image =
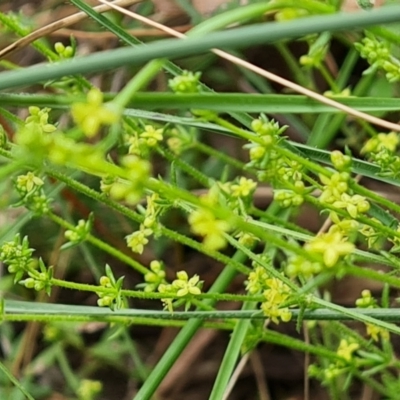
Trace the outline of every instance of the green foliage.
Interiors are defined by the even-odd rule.
[[[367,27],[397,21],[398,6],[356,15],[335,13],[336,2],[299,1],[253,2],[238,11],[235,0],[202,23],[181,43],[169,40],[78,57],[79,47],[73,39],[70,46],[57,42],[53,48],[43,41],[33,43],[49,63],[0,73],[0,88],[9,90],[36,83],[54,92],[50,95],[17,92],[1,94],[0,177],[5,189],[1,198],[2,214],[13,216],[11,206],[21,215],[0,233],[0,258],[11,277],[1,304],[2,329],[11,348],[0,367],[8,381],[0,385],[30,397],[45,398],[34,384],[30,368],[19,382],[9,370],[20,342],[12,331],[14,321],[43,321],[45,344],[31,365],[57,365],[66,384],[65,395],[87,400],[98,398],[105,385],[91,376],[103,363],[125,373],[124,357],[134,360],[139,376],[125,376],[142,384],[135,399],[149,399],[201,325],[233,332],[209,398],[226,398],[238,359],[264,341],[316,356],[307,373],[322,384],[333,399],[342,391],[350,392],[359,380],[385,398],[394,399],[398,396],[396,370],[400,364],[390,338],[400,333],[398,313],[389,307],[389,291],[400,288],[398,253],[400,246],[399,205],[388,196],[359,184],[360,176],[366,176],[383,185],[399,186],[398,132],[380,132],[364,120],[347,122],[335,109],[292,94],[215,93],[200,80],[214,80],[212,73],[181,69],[166,59],[200,54],[216,46],[235,47],[280,41],[276,47],[287,61],[291,74],[308,89],[319,90],[314,71],[323,79],[326,95],[363,110],[383,113],[398,111],[399,100],[381,97],[362,98],[359,87],[350,90],[351,59],[365,58],[370,65],[364,75],[382,73],[395,86],[400,75],[393,31]],[[142,361],[127,328],[128,324],[183,327],[181,331],[150,374]],[[364,288],[352,308],[340,306],[330,299],[327,282],[341,282],[347,274],[383,283],[381,302]],[[210,259],[220,262],[221,270],[211,286],[189,263],[176,270],[166,248],[179,244],[185,258],[189,248],[196,251],[204,264]],[[129,82],[118,93],[108,93],[79,75],[135,65]],[[137,45],[138,40],[127,35],[123,27],[101,15],[80,0],[71,1],[126,44]],[[109,323],[96,348],[85,348],[80,330],[72,323]],[[339,39],[349,55],[337,74],[328,64],[332,39]],[[22,16],[0,14],[3,28],[22,36],[30,32]],[[272,330],[269,326],[297,321],[297,328],[308,332],[308,341]],[[311,224],[302,227],[296,217],[308,212],[305,205],[327,220],[316,231]],[[93,362],[90,368],[73,369],[66,350],[71,347]],[[58,290],[83,295],[85,305],[58,304]],[[210,146],[209,141],[222,134],[236,140],[236,151]],[[307,54],[294,56],[285,45],[289,37],[306,42]],[[301,126],[313,146],[291,142],[294,129]],[[217,301],[241,302],[242,311],[218,311]],[[236,274],[245,281],[240,294],[226,292]],[[243,73],[245,87],[263,90],[258,77]],[[161,86],[166,92],[151,93],[162,68],[170,74]],[[364,33],[356,32],[356,44],[339,31],[354,29],[354,25],[367,29]],[[367,328],[360,334],[347,327],[346,320],[359,321]],[[329,152],[317,148],[328,146],[320,132],[331,123]],[[146,310],[131,306],[138,300],[151,301],[155,309]],[[56,226],[63,231],[57,240],[42,235]],[[211,31],[246,22],[249,26],[216,33]],[[108,343],[116,346],[118,357],[104,350]],[[276,22],[266,21],[264,13],[274,11]],[[29,115],[22,121],[18,110],[28,108]],[[370,263],[386,270],[386,275],[369,268]],[[359,85],[373,85],[373,81],[360,78]],[[342,147],[343,137],[355,146]]]

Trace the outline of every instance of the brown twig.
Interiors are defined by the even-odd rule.
[[[51,33],[52,36],[68,37],[73,36],[77,38],[88,40],[103,40],[113,38],[116,36],[111,32],[90,32],[64,28],[59,30],[58,30]],[[125,30],[133,36],[138,37],[158,37],[167,36],[168,34],[158,29],[142,29],[139,28],[135,29]],[[175,30],[181,32],[185,32],[189,30],[193,25],[183,25],[174,27]]]

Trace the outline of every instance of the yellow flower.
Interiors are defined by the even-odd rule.
[[[370,206],[369,202],[367,201],[365,197],[359,195],[355,195],[351,196],[346,193],[344,193],[340,196],[340,200],[334,201],[333,206],[337,208],[346,209],[349,214],[352,218],[357,218],[358,214],[367,212],[369,210]]]
[[[147,229],[141,226],[139,231],[136,231],[126,237],[127,246],[134,252],[141,254],[143,253],[144,247],[148,242],[149,240],[146,238],[151,235],[153,232],[151,229]]]
[[[29,172],[25,175],[19,175],[17,178],[17,188],[24,192],[29,193],[34,189],[43,186],[44,183],[43,180],[36,176],[31,172]]]
[[[212,212],[208,210],[202,209],[198,210],[193,212],[189,217],[189,223],[190,223],[192,232],[196,234],[204,237],[204,246],[211,250],[217,250],[224,247],[226,245],[226,241],[223,234],[231,229],[230,224],[226,221],[216,219]]]
[[[241,177],[238,184],[234,184],[231,186],[232,194],[235,197],[247,197],[255,188],[257,184],[253,180],[249,179],[244,178],[246,177]]]
[[[290,321],[292,315],[290,311],[287,307],[281,309],[281,304],[288,300],[291,293],[290,289],[287,285],[277,278],[273,277],[272,278],[266,279],[265,283],[268,288],[263,293],[265,300],[261,305],[262,312],[275,323],[278,324],[280,319],[284,322]]]
[[[389,340],[389,333],[387,330],[377,326],[378,325],[370,324],[366,324],[366,329],[367,335],[369,335],[374,341],[378,341],[379,339],[379,334],[383,340]]]
[[[200,282],[198,274],[193,276],[193,277],[189,279],[188,274],[184,271],[179,271],[177,274],[177,279],[172,282],[172,287],[177,289],[176,295],[179,297],[183,297],[189,295],[197,295],[201,294],[201,290],[199,286],[201,286],[202,282]]]
[[[87,95],[87,102],[74,103],[71,107],[71,112],[74,120],[82,130],[86,136],[90,138],[95,136],[102,125],[110,125],[118,121],[119,115],[120,114],[103,104],[103,94],[98,88],[92,88]]]
[[[311,253],[318,253],[322,254],[324,263],[328,268],[335,266],[341,256],[344,256],[352,253],[355,247],[352,243],[346,241],[340,232],[336,231],[337,232],[329,232],[316,237],[311,241],[304,246],[306,250]]]
[[[349,343],[346,339],[342,339],[340,342],[337,352],[336,352],[338,356],[342,357],[344,359],[348,362],[351,361],[353,354],[360,346],[358,343],[352,342],[354,343]]]
[[[387,150],[394,153],[399,143],[399,135],[394,132],[388,133],[390,134],[380,133],[373,137],[366,142],[364,146],[361,150],[361,153],[373,153],[378,152],[383,150]]]
[[[321,174],[320,173],[319,177],[324,186],[324,189],[319,198],[320,202],[332,203],[335,201],[340,199],[341,194],[346,192],[348,190],[348,186],[349,174],[345,172],[335,173],[329,178]]]

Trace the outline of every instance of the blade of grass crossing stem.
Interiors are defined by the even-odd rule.
[[[221,364],[219,368],[218,374],[211,393],[209,400],[219,400],[223,398],[227,387],[241,352],[242,346],[249,328],[252,322],[250,320],[239,320],[236,325],[226,350]],[[245,302],[243,305],[242,310],[255,310],[256,304],[255,302]]]
[[[351,319],[362,322],[368,324],[372,324],[377,326],[388,331],[398,335],[400,334],[400,328],[394,324],[371,317],[367,315],[364,315],[357,310],[351,309],[346,308],[341,306],[319,298],[313,297],[312,302],[316,305],[321,306],[329,310],[335,311],[344,315],[345,315]]]
[[[15,386],[16,387],[22,392],[27,399],[31,400],[35,400],[27,391],[21,384],[12,374],[0,360],[0,370]]]
[[[250,43],[254,45],[276,42],[280,40],[301,37],[308,34],[329,31],[344,31],[349,29],[354,30],[368,26],[396,22],[400,20],[400,5],[392,5],[369,12],[341,13],[332,15],[314,16],[283,23],[275,22],[262,23],[209,34],[201,37],[182,39],[169,39],[153,42],[145,46],[141,45],[135,48],[122,48],[105,51],[57,63],[48,63],[17,70],[0,73],[0,89],[8,89],[60,78],[67,75],[101,72],[126,65],[140,65],[156,58],[178,58],[202,53],[216,47],[225,48],[244,48]]]
[[[148,400],[153,398],[153,395],[161,382],[175,362],[198,329],[200,328],[203,322],[201,319],[191,319],[179,333],[150,374],[134,398],[134,400]],[[227,265],[215,281],[208,293],[219,293],[225,291],[228,286],[237,273],[236,269],[229,265]],[[233,257],[234,260],[238,262],[244,262],[247,258],[242,252],[237,251]],[[204,302],[209,305],[215,304],[215,300],[208,300]]]

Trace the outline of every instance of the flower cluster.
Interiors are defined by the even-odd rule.
[[[144,287],[144,292],[153,292],[157,290],[160,284],[165,284],[166,282],[165,278],[166,274],[164,264],[157,260],[153,260],[150,264],[150,271],[144,275],[144,279],[145,283],[137,286],[140,287]]]
[[[334,201],[332,205],[336,208],[341,209],[345,209],[348,213],[350,217],[355,218],[360,214],[366,213],[369,210],[370,206],[369,202],[367,201],[365,197],[356,194],[351,196],[346,193],[342,193],[339,199]]]
[[[167,144],[170,150],[176,155],[180,155],[184,151],[188,149],[193,145],[194,141],[194,136],[182,127],[178,127],[173,129],[168,130],[168,135]]]
[[[133,252],[141,254],[144,250],[144,246],[149,242],[148,237],[152,235],[157,228],[157,220],[163,209],[163,208],[159,203],[159,195],[154,192],[151,196],[147,196],[147,207],[144,213],[144,219],[140,226],[139,230],[134,232],[126,237],[126,241],[128,246]]]
[[[230,190],[233,197],[238,198],[248,197],[254,190],[255,189],[257,184],[253,180],[245,178],[246,177],[240,177],[237,183],[235,183],[230,186]]]
[[[34,269],[33,266],[29,268],[27,272],[29,277],[24,280],[18,282],[29,289],[33,289],[37,291],[45,290],[46,294],[50,296],[52,286],[51,282],[53,275],[53,267],[46,267],[42,259],[39,259],[38,267],[39,265],[39,270]]]
[[[156,128],[152,125],[145,125],[143,129],[134,133],[128,137],[127,141],[129,145],[128,153],[143,157],[147,157],[151,149],[155,148],[163,139],[163,128]]]
[[[112,106],[103,104],[103,94],[98,88],[92,88],[87,95],[87,101],[75,103],[71,106],[71,113],[74,120],[86,136],[90,138],[95,136],[98,132],[102,124],[103,125],[110,125],[118,121],[120,113],[110,107]]]
[[[282,307],[282,304],[288,301],[292,293],[290,287],[277,277],[271,277],[266,268],[256,262],[253,262],[253,271],[250,272],[246,281],[246,290],[252,295],[261,293],[264,298],[261,305],[261,309],[268,318],[277,324],[281,321],[286,322],[290,321],[291,317],[291,313],[288,307]],[[267,256],[261,256],[262,261],[267,264],[271,265],[271,259]]]
[[[336,170],[340,172],[350,172],[351,168],[352,160],[351,156],[343,154],[342,152],[338,150],[334,150],[333,152],[332,150],[330,157],[333,165]]]
[[[19,283],[30,289],[34,289],[37,291],[44,289],[48,295],[50,295],[51,287],[51,282],[53,275],[53,271],[52,267],[46,267],[42,259],[37,260],[32,257],[33,249],[29,248],[29,242],[27,237],[24,237],[21,242],[21,239],[18,233],[14,238],[14,240],[4,243],[0,248],[0,261],[1,261],[8,265],[8,271],[12,274],[14,274],[14,283]],[[24,280],[20,279],[25,275],[29,276]]]
[[[394,132],[387,133],[380,133],[370,139],[366,142],[361,150],[361,153],[366,154],[369,160],[379,166],[381,170],[380,175],[397,178],[400,172],[400,157],[396,153],[400,141],[399,134]]]
[[[349,371],[352,364],[354,364],[357,358],[353,355],[360,347],[360,345],[352,340],[353,339],[342,338],[339,343],[336,353],[339,358],[334,362],[331,363],[327,366],[321,368],[314,364],[310,365],[308,371],[310,377],[314,377],[320,380],[325,384],[328,384],[338,377]]]
[[[174,92],[178,94],[183,93],[198,93],[200,90],[200,82],[201,72],[194,73],[190,71],[185,70],[181,75],[175,77],[168,82],[169,86]]]
[[[29,242],[27,237],[24,237],[21,242],[20,234],[15,235],[14,240],[4,243],[0,248],[0,260],[8,265],[8,270],[11,274],[15,274],[14,282],[18,282],[26,272],[33,261],[32,257],[33,249],[29,247]]]
[[[359,223],[355,220],[351,218],[339,218],[339,217],[336,212],[331,211],[329,215],[330,220],[334,223],[333,224],[329,230],[330,233],[334,233],[339,232],[343,237],[347,237],[358,230],[360,230],[360,223]],[[367,225],[362,225],[365,226]]]
[[[351,254],[354,251],[355,247],[353,243],[348,242],[346,238],[339,232],[331,231],[328,232],[315,237],[304,246],[305,250],[311,253],[321,255],[323,263],[326,267],[331,268],[335,266],[338,262],[341,257]]]
[[[251,195],[254,191],[256,189],[257,183],[250,179],[244,177],[240,177],[231,182],[225,182],[223,183],[219,182],[210,189],[208,200],[212,203],[213,201],[222,203],[238,214],[243,213],[246,217],[246,206],[250,205],[251,201]]]
[[[206,248],[210,250],[218,250],[225,247],[226,245],[225,233],[231,230],[232,228],[231,224],[227,221],[218,219],[211,210],[204,208],[199,208],[191,213],[188,220],[192,231],[195,234],[203,237],[203,243]]]
[[[203,283],[197,274],[192,277],[190,279],[186,271],[180,271],[176,273],[177,278],[171,284],[167,284],[161,283],[158,287],[159,293],[171,295],[171,297],[166,298],[162,299],[164,306],[171,312],[173,312],[173,308],[185,303],[185,308],[186,310],[190,307],[192,298],[201,294],[201,290]],[[175,302],[173,297],[178,298]]]
[[[326,203],[331,204],[341,199],[341,195],[347,192],[349,188],[348,183],[351,176],[346,172],[335,172],[329,177],[322,175],[319,176],[321,181],[324,186],[321,194],[318,201]]]
[[[91,212],[87,221],[83,220],[79,220],[77,225],[74,229],[66,230],[64,234],[68,241],[69,242],[62,246],[62,250],[78,244],[86,240],[87,236],[89,235],[93,225],[93,221],[94,217]]]
[[[390,48],[388,43],[383,41],[379,41],[375,36],[368,32],[365,37],[360,43],[355,43],[355,47],[359,52],[361,56],[367,60],[371,67],[363,73],[365,74],[380,69],[384,71],[389,82],[397,82],[400,78],[400,60],[390,54]]]
[[[68,59],[74,57],[75,53],[75,49],[74,46],[66,46],[62,43],[60,42],[56,42],[54,46],[54,48],[57,54],[59,55],[61,59]]]
[[[375,298],[374,298],[369,290],[366,289],[361,292],[361,298],[358,298],[355,303],[357,308],[379,308],[378,304]],[[387,330],[376,325],[367,323],[366,326],[366,331],[367,335],[371,337],[374,341],[378,341],[380,336],[382,340],[389,340],[389,333]]]
[[[13,206],[18,206],[23,205],[28,209],[33,212],[34,215],[39,216],[46,214],[50,211],[50,204],[51,200],[46,195],[43,189],[44,181],[32,172],[28,172],[27,174],[18,176],[15,181],[15,187],[21,199]]]
[[[97,302],[98,306],[103,307],[108,307],[112,310],[117,310],[123,308],[125,302],[124,298],[121,293],[124,277],[121,277],[117,280],[116,280],[110,267],[107,263],[105,269],[106,274],[100,278],[100,286],[105,290],[97,292],[99,298]]]
[[[352,361],[353,355],[354,352],[359,349],[360,345],[357,343],[350,340],[345,339],[341,339],[336,354],[340,357],[347,362],[347,363]]]
[[[42,159],[46,154],[46,150],[51,140],[51,135],[49,135],[57,130],[56,126],[48,122],[50,109],[46,108],[41,109],[33,105],[29,110],[30,115],[26,118],[24,123],[17,131],[15,135],[15,143],[19,145],[21,150],[28,150],[31,156],[35,157],[37,159]],[[21,157],[25,156],[23,153]]]
[[[249,149],[250,162],[245,166],[248,168],[257,169],[257,180],[271,182],[276,189],[274,191],[274,199],[283,207],[298,206],[302,204],[304,200],[304,195],[307,190],[303,182],[303,166],[296,161],[281,155],[277,152],[276,147],[280,141],[282,133],[286,130],[286,126],[280,127],[278,123],[272,120],[269,120],[262,114],[259,119],[254,120],[251,125],[254,132],[257,134],[258,140],[245,145],[244,148]]]
[[[254,269],[250,272],[246,281],[246,290],[252,295],[260,293],[265,289],[265,285],[267,280],[269,276],[268,273],[265,268],[254,263],[253,262]]]
[[[105,174],[101,184],[101,190],[117,201],[123,201],[131,205],[135,205],[141,198],[144,187],[144,182],[148,179],[150,172],[150,162],[133,155],[123,156],[121,160],[121,165],[122,169],[121,174],[124,177],[118,177]]]
[[[25,197],[26,196],[31,195],[35,192],[39,191],[41,187],[42,187],[44,183],[42,179],[37,176],[32,172],[29,172],[25,175],[20,175],[17,177],[15,186],[21,197]]]
[[[143,253],[144,248],[147,244],[149,242],[148,237],[152,235],[153,231],[150,229],[146,228],[142,225],[141,225],[139,230],[127,235],[125,239],[126,239],[127,245],[132,251],[136,253],[141,254]]]
[[[81,170],[89,171],[94,174],[99,175],[104,175],[109,168],[110,162],[105,160],[104,150],[99,147],[84,143],[80,143],[58,131],[54,125],[48,123],[49,113],[50,110],[46,108],[41,110],[36,107],[29,107],[30,115],[26,120],[24,125],[16,132],[15,141],[19,146],[17,151],[21,152],[20,156],[42,163],[45,158],[55,164],[72,166]]]
[[[339,217],[338,212],[330,211],[330,217],[333,223],[327,234],[322,235],[322,240],[325,241],[325,245],[331,245],[334,247],[329,251],[324,251],[321,238],[314,240],[312,245],[307,248],[316,252],[323,253],[324,264],[329,267],[334,266],[340,257],[351,253],[354,249],[354,245],[347,242],[347,237],[352,233],[359,228],[360,224],[355,220],[360,216],[368,212],[370,208],[370,204],[365,197],[357,194],[353,194],[350,188],[350,175],[351,157],[344,155],[338,151],[331,153],[331,159],[333,164],[338,170],[329,177],[324,175],[320,175],[320,179],[323,185],[322,193],[319,197],[319,201],[324,204],[328,204],[338,210],[345,210],[349,216]]]
[[[280,320],[284,322],[287,322],[291,320],[292,315],[288,307],[282,307],[282,303],[283,304],[288,301],[291,295],[291,289],[284,283],[280,279],[273,277],[269,277],[271,278],[266,279],[265,284],[267,288],[263,293],[265,300],[261,303],[261,308],[264,314],[275,323],[278,324]]]
[[[274,199],[284,208],[293,207],[291,206],[297,207],[304,203],[304,196],[305,190],[304,183],[300,180],[295,182],[293,190],[289,189],[280,189],[274,190]]]
[[[258,176],[259,180],[267,180],[270,176],[266,177],[264,172],[274,170],[270,173],[272,178],[281,166],[279,160],[281,158],[274,149],[280,140],[281,134],[286,130],[286,126],[280,127],[278,123],[273,120],[268,120],[266,116],[261,115],[259,119],[253,120],[251,126],[258,139],[257,141],[252,141],[243,147],[249,150],[250,161],[247,165],[247,167],[256,169],[259,171]]]
[[[78,399],[81,400],[94,400],[101,392],[103,388],[102,382],[100,381],[94,380],[84,379],[79,382],[79,385],[77,391]]]
[[[244,246],[250,248],[256,244],[256,242],[260,240],[258,237],[251,233],[239,230],[234,236],[236,238],[237,238],[239,243]]]
[[[290,277],[296,277],[300,275],[306,278],[309,278],[320,273],[323,269],[323,263],[309,260],[302,256],[297,255],[290,258],[289,259],[285,268],[286,274]]]

